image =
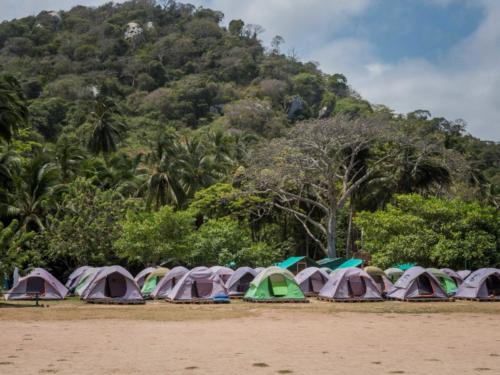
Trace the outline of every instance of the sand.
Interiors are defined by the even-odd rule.
[[[470,374],[500,374],[500,314],[452,314],[442,313],[426,314],[362,313],[356,312],[314,313],[299,309],[266,306],[257,308],[258,313],[226,319],[192,319],[185,321],[167,321],[115,319],[50,320],[0,319],[1,344],[0,355],[0,374],[259,374]],[[166,303],[159,308],[170,309]],[[204,308],[219,309],[218,305]]]

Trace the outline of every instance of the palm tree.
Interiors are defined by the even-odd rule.
[[[61,172],[61,176],[62,182],[67,183],[74,176],[75,176],[79,168],[81,161],[85,159],[85,155],[82,149],[78,145],[77,140],[69,137],[63,134],[58,140],[56,146],[55,154],[55,158]]]
[[[11,76],[7,75],[0,77],[0,138],[2,138],[9,142],[11,141],[12,137],[20,126],[26,123],[28,119],[28,111],[21,88],[17,80]]]
[[[16,176],[20,173],[21,167],[21,159],[18,154],[7,146],[0,148],[0,217],[5,216],[11,216],[15,212],[15,208],[12,205],[15,195],[16,188],[15,181]]]
[[[176,136],[170,133],[160,136],[153,150],[146,158],[151,167],[150,175],[143,187],[147,190],[147,207],[157,210],[168,203],[177,206],[181,205],[185,202],[186,194],[182,183],[185,170],[184,151],[180,145]]]
[[[21,229],[25,231],[44,229],[44,220],[54,194],[58,186],[59,178],[59,171],[56,165],[48,160],[47,156],[42,152],[34,155],[28,161],[21,176],[22,178],[17,201],[17,215],[21,220]]]
[[[91,120],[90,121],[91,129],[88,144],[89,150],[96,155],[101,153],[105,156],[112,152],[116,151],[117,144],[122,138],[125,129],[125,125],[117,120],[116,116],[120,113],[119,112],[114,102],[108,98],[100,96],[96,99],[94,111],[90,115]]]

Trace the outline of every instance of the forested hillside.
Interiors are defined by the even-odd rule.
[[[464,122],[432,117],[425,109],[400,116],[384,106],[367,102],[349,86],[347,78],[341,74],[326,74],[314,63],[301,61],[281,51],[282,37],[275,37],[270,47],[258,40],[263,27],[233,20],[222,26],[223,13],[172,1],[137,0],[117,5],[109,4],[96,8],[78,6],[66,12],[49,11],[0,24],[0,258],[2,271],[43,265],[62,277],[77,265],[125,264],[132,269],[151,264],[206,264],[269,265],[290,254],[307,254],[314,257],[361,255],[384,267],[398,261],[416,261],[423,265],[473,267],[500,264],[500,144],[477,139],[467,133]]]

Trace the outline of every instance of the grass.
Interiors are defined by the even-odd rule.
[[[486,303],[463,301],[444,303],[413,303],[389,301],[377,303],[336,303],[324,302],[311,299],[309,304],[253,304],[240,301],[233,301],[229,304],[221,305],[182,305],[168,304],[162,301],[149,301],[144,305],[95,305],[87,304],[77,299],[72,298],[64,301],[57,301],[41,302],[45,306],[36,308],[32,302],[0,302],[0,320],[16,321],[69,320],[111,319],[128,320],[173,321],[233,319],[256,316],[269,311],[281,311],[320,314],[355,313],[398,314],[454,314],[458,313],[477,314],[500,314],[500,303]]]

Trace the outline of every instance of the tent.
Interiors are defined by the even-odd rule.
[[[401,264],[393,266],[394,268],[398,268],[404,272],[405,271],[417,265],[414,263],[403,263],[405,264]]]
[[[113,265],[115,266],[102,267],[94,276],[90,284],[83,293],[82,298],[89,302],[110,302],[143,303],[144,301],[139,288],[136,282],[131,274],[121,266]]]
[[[334,270],[340,266],[340,265],[346,261],[346,259],[341,257],[337,258],[331,258],[327,257],[317,261],[318,264],[321,268],[326,267],[330,269],[330,270]]]
[[[209,268],[211,269],[210,270],[219,276],[222,280],[224,284],[226,283],[234,272],[235,271],[230,268],[222,266],[213,266]]]
[[[427,268],[427,271],[433,275],[440,283],[442,287],[449,296],[454,295],[457,289],[457,284],[454,280],[454,279],[449,276],[445,273],[438,269],[434,268]]]
[[[382,301],[383,299],[378,286],[368,273],[356,267],[339,269],[335,274],[331,276],[329,280],[319,292],[318,298],[333,301]]]
[[[334,270],[331,269],[327,267],[321,267],[320,269],[330,275]]]
[[[455,295],[455,298],[460,299],[471,299],[500,301],[500,270],[493,268],[483,268],[474,272],[460,285]]]
[[[149,297],[150,295],[156,287],[159,281],[168,273],[169,269],[162,267],[158,267],[152,272],[147,276],[141,289],[141,294],[145,297]]]
[[[467,279],[468,277],[472,272],[471,270],[459,270],[461,271],[457,271],[457,273],[462,279],[463,280]]]
[[[170,270],[164,277],[160,279],[154,290],[151,292],[150,297],[159,299],[166,298],[168,294],[176,284],[185,274],[190,271],[186,268],[181,266],[177,266]]]
[[[287,269],[294,274],[298,273],[302,270],[308,267],[318,267],[319,265],[312,259],[306,256],[293,256],[295,257],[290,257],[283,261],[277,264],[277,267],[284,269]]]
[[[387,297],[392,299],[407,300],[444,300],[448,299],[448,296],[437,279],[425,269],[416,265],[403,273],[403,274],[394,285],[394,287],[387,293]]]
[[[73,293],[76,295],[81,296],[82,294],[91,282],[96,273],[98,272],[100,268],[93,268],[93,267],[88,269],[79,277],[78,282],[74,289]]]
[[[80,278],[88,269],[93,268],[89,266],[82,266],[77,268],[76,268],[69,276],[65,286],[69,291],[69,292],[73,292],[74,289],[77,285]]]
[[[144,269],[137,274],[134,279],[141,289],[144,284],[145,280],[149,274],[153,272],[156,268],[157,267],[148,267]]]
[[[400,277],[404,274],[404,273],[405,272],[398,268],[393,267],[385,270],[384,272],[389,279],[393,284],[397,282]]]
[[[254,269],[257,274],[258,274],[262,271],[266,269],[265,267],[258,267]]]
[[[216,301],[220,298],[224,298],[227,299],[227,291],[221,278],[215,273],[209,269],[205,268],[206,269],[194,269],[186,273],[171,290],[166,297],[166,301],[180,302]]]
[[[444,273],[453,279],[457,287],[463,282],[463,278],[455,271],[449,268],[442,268],[440,271]]]
[[[225,285],[228,292],[229,296],[243,296],[247,291],[250,285],[250,284],[257,275],[257,272],[253,269],[249,267],[241,267],[236,269],[229,279],[227,281]]]
[[[337,267],[337,269],[341,269],[355,267],[360,267],[365,262],[361,259],[352,258],[347,260]]]
[[[389,279],[383,270],[377,267],[372,266],[368,266],[364,268],[364,271],[370,275],[370,276],[375,282],[379,288],[379,290],[384,296],[393,286],[393,284]]]
[[[300,287],[303,293],[307,296],[317,295],[321,289],[329,279],[329,274],[321,269],[316,267],[309,267],[299,272],[295,277],[295,280]]]
[[[269,302],[278,301],[301,302],[308,302],[299,286],[296,282],[293,275],[289,270],[274,266],[272,266],[259,273],[251,283],[249,288],[244,297],[244,300],[255,302]]]
[[[67,288],[52,275],[47,271],[41,268],[35,268],[27,275],[18,279],[18,281],[9,291],[5,293],[5,300],[21,300],[34,299],[38,296],[39,299],[48,300],[53,300],[64,299],[68,292]]]

